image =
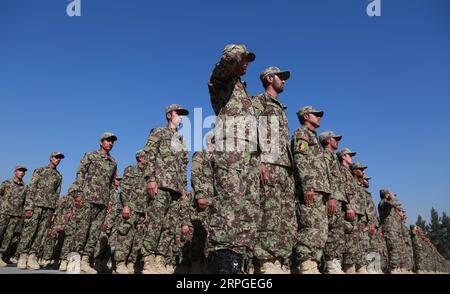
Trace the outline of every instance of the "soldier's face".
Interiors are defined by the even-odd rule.
[[[364,171],[360,169],[356,169],[352,171],[355,173],[354,174],[359,178],[362,178],[364,175]]]
[[[20,180],[22,180],[25,174],[25,171],[23,170],[19,170],[21,169],[15,171],[15,177],[19,179]]]
[[[114,140],[111,138],[107,138],[101,141],[101,145],[102,149],[104,149],[106,151],[111,151],[113,148],[114,144]]]
[[[138,164],[139,163],[144,164],[144,156],[141,156],[137,157]]]
[[[351,165],[352,163],[352,157],[348,154],[347,154],[342,157],[342,158],[344,162],[348,165]]]
[[[236,66],[235,72],[238,76],[242,76],[245,75],[248,67],[248,60],[246,58],[242,58],[241,62]]]
[[[333,150],[337,150],[338,148],[338,141],[334,138],[332,137],[328,139],[328,142],[333,149]]]
[[[52,157],[50,158],[51,164],[55,166],[55,167],[58,166],[62,158],[58,156],[59,157]]]
[[[169,120],[177,127],[179,127],[182,122],[182,115],[180,115],[176,112],[178,111],[173,111],[168,114],[168,116]]]
[[[321,117],[313,113],[310,113],[306,115],[307,119],[315,128],[319,128],[320,127]]]
[[[116,190],[119,186],[120,184],[120,181],[116,179],[114,179],[114,181],[113,185]]]
[[[280,79],[281,78],[277,75],[274,75],[273,79],[272,86],[277,93],[282,93],[284,89],[285,81]]]

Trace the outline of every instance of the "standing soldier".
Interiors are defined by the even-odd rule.
[[[371,223],[369,227],[369,221],[368,214],[371,218],[373,213],[368,213],[368,197],[371,197],[371,195],[367,195],[363,182],[364,174],[364,170],[368,168],[359,162],[355,162],[350,165],[350,169],[352,172],[354,178],[355,186],[357,187],[358,195],[358,200],[360,204],[360,208],[362,213],[362,217],[358,221],[357,225],[358,231],[358,238],[359,242],[358,251],[358,258],[356,264],[356,273],[361,274],[367,274],[367,256],[369,248],[370,238],[370,233],[374,234],[374,228]]]
[[[62,176],[57,170],[57,167],[64,156],[61,152],[53,152],[50,156],[50,163],[48,166],[36,169],[33,174],[27,193],[24,209],[25,213],[25,218],[24,225],[17,251],[20,255],[17,267],[22,270],[26,268],[36,270],[41,268],[37,261],[37,255],[41,251],[44,240],[50,227],[51,222],[61,190]]]
[[[326,162],[327,162],[330,172],[330,178],[331,194],[327,203],[328,217],[328,235],[324,250],[325,266],[325,272],[329,274],[343,274],[342,268],[343,256],[345,249],[345,233],[346,211],[348,203],[347,197],[343,189],[343,176],[341,172],[341,168],[335,151],[338,149],[338,145],[342,138],[342,136],[336,135],[331,131],[327,131],[320,134],[319,139],[320,142],[324,148]]]
[[[129,166],[125,169],[124,177],[121,184],[121,191],[120,195],[121,203],[123,208],[122,213],[122,217],[119,221],[117,229],[117,246],[114,254],[117,265],[116,272],[120,274],[133,274],[135,271],[135,266],[139,261],[141,247],[143,238],[145,231],[147,218],[146,214],[149,202],[149,197],[146,190],[146,184],[144,172],[144,158],[145,154],[143,150],[139,150],[135,155],[137,164]]]
[[[259,116],[260,120],[260,135],[265,132],[266,136],[259,136],[262,150],[261,157],[262,166],[261,179],[262,184],[260,201],[262,217],[258,230],[258,241],[255,251],[255,259],[257,263],[256,272],[271,274],[272,273],[287,273],[297,232],[297,227],[295,219],[295,203],[293,169],[293,158],[290,146],[290,132],[285,111],[286,107],[279,100],[279,94],[283,92],[285,83],[290,77],[290,71],[282,71],[276,67],[268,67],[260,76],[265,92],[254,97],[262,106],[262,110]]]
[[[194,231],[192,241],[192,262],[191,273],[202,273],[206,271],[206,256],[205,252],[207,247],[207,236],[209,225],[211,209],[214,209],[214,204],[213,161],[214,140],[212,134],[209,134],[206,139],[207,150],[195,152],[192,157],[191,178],[191,184],[193,192],[194,207],[191,218]]]
[[[356,157],[356,153],[347,148],[343,148],[337,152],[340,163],[341,171],[343,178],[343,189],[347,196],[348,203],[346,213],[345,242],[345,247],[343,265],[344,272],[350,274],[355,273],[355,266],[358,260],[358,253],[360,240],[358,232],[358,221],[363,217],[364,213],[360,207],[359,191],[350,169],[350,165],[352,164],[354,155]]]
[[[389,267],[390,273],[401,273],[401,261],[402,243],[402,225],[399,212],[401,208],[399,204],[397,204],[395,195],[385,188],[379,191],[381,200],[378,206],[379,213],[384,235],[385,235],[389,254]]]
[[[296,177],[298,178],[297,186],[298,190],[298,223],[299,229],[296,250],[297,258],[300,263],[299,272],[305,274],[320,274],[318,267],[322,257],[328,234],[328,223],[327,202],[330,198],[331,190],[329,179],[330,175],[323,148],[319,142],[316,132],[316,129],[320,127],[320,123],[324,113],[315,109],[311,106],[305,106],[296,113],[302,126],[294,132],[292,143],[292,148],[294,155]]]
[[[15,169],[13,178],[3,182],[0,186],[0,261],[0,267],[4,267],[7,265],[3,260],[4,256],[10,248],[11,242],[16,229],[20,224],[23,213],[23,208],[27,189],[23,181],[27,168],[22,165],[18,165]]]
[[[209,265],[212,273],[231,274],[242,273],[243,264],[248,258],[252,257],[257,240],[257,228],[259,220],[260,208],[259,196],[260,188],[259,178],[261,166],[258,148],[257,123],[256,111],[252,105],[252,101],[246,90],[246,83],[241,80],[241,76],[245,75],[249,63],[255,61],[255,54],[248,51],[245,46],[232,44],[225,47],[221,59],[215,66],[208,84],[212,107],[217,117],[215,132],[214,170],[214,186],[216,190],[217,206],[211,213],[209,236]]]
[[[180,242],[181,232],[188,235],[189,229],[188,225],[189,219],[189,214],[180,214],[182,198],[186,198],[188,153],[181,136],[177,132],[182,120],[182,116],[188,115],[189,112],[178,104],[173,104],[166,107],[167,127],[152,129],[144,149],[145,153],[145,178],[147,182],[147,189],[150,199],[148,218],[149,225],[142,245],[142,251],[144,258],[144,268],[143,273],[147,274],[156,273],[173,273],[176,262],[176,257],[173,253]]]
[[[100,137],[100,150],[86,153],[81,161],[77,171],[75,187],[75,205],[80,211],[80,222],[75,236],[76,250],[81,256],[81,262],[80,266],[81,272],[89,274],[94,274],[98,272],[90,266],[90,258],[93,256],[96,246],[106,214],[107,207],[111,197],[111,193],[113,182],[117,172],[117,163],[110,153],[117,138],[114,134],[107,132]]]

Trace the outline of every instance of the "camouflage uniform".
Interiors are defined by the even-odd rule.
[[[83,199],[84,203],[80,210],[75,213],[80,216],[75,218],[77,223],[76,234],[74,241],[76,250],[83,256],[92,257],[94,253],[101,231],[101,227],[105,219],[106,213],[106,209],[110,201],[113,182],[117,171],[117,164],[114,158],[109,155],[104,155],[99,151],[93,151],[85,154],[80,163],[77,173],[73,196],[76,197],[81,194]]]
[[[217,122],[215,130],[215,149],[213,153],[214,169],[214,186],[216,190],[217,205],[211,212],[210,228],[208,234],[208,251],[213,252],[210,258],[213,272],[240,272],[245,258],[252,257],[257,238],[257,227],[260,217],[260,202],[259,198],[260,188],[259,178],[261,166],[258,148],[257,128],[256,124],[257,120],[256,113],[246,89],[246,85],[235,72],[235,68],[244,57],[250,62],[255,59],[255,55],[247,51],[246,47],[242,45],[227,45],[224,50],[221,60],[215,66],[208,84],[212,107],[217,117]],[[235,120],[236,125],[230,125]]]
[[[0,252],[0,256],[6,254],[11,245],[15,231],[20,224],[22,218],[24,202],[26,197],[27,189],[23,181],[19,182],[14,178],[3,182],[0,186],[0,245],[1,243]]]
[[[214,208],[213,165],[212,152],[206,151],[194,152],[192,159],[191,178],[191,185],[194,193],[193,202],[193,210],[191,213],[191,221],[194,228],[192,244],[192,262],[200,262],[201,266],[203,265],[206,255],[207,235],[209,227],[210,215],[210,210]],[[198,209],[197,202],[200,199],[204,199],[208,202],[208,207],[202,211]]]
[[[381,223],[386,240],[389,254],[389,269],[392,270],[401,268],[402,263],[401,258],[402,246],[402,225],[400,217],[396,210],[396,204],[390,200],[382,199],[380,202],[378,207],[380,218]]]
[[[410,231],[412,242],[414,258],[414,268],[417,273],[421,273],[427,270],[426,267],[426,256],[425,249],[426,245],[422,239],[416,232],[416,227],[412,226]]]
[[[146,214],[150,198],[146,190],[146,182],[144,173],[144,169],[135,164],[126,168],[124,173],[124,177],[121,183],[121,191],[120,195],[121,199],[122,207],[128,206],[130,209],[130,217],[127,219],[120,217],[117,228],[117,246],[115,249],[115,262],[128,262],[136,263],[141,250],[142,242],[146,226]]]
[[[24,225],[18,248],[18,252],[21,254],[39,254],[45,240],[60,195],[62,178],[61,174],[55,169],[50,166],[35,169],[30,183],[25,201],[24,211],[32,211],[33,213],[31,217],[24,220]]]
[[[148,137],[147,143],[144,148],[145,154],[145,177],[148,182],[157,182],[158,186],[158,192],[155,199],[150,199],[148,214],[148,226],[142,246],[142,253],[144,257],[152,255],[160,255],[164,257],[166,264],[175,265],[178,252],[175,242],[177,236],[180,236],[180,229],[182,225],[189,223],[189,214],[181,214],[181,198],[187,187],[187,173],[188,155],[181,137],[176,131],[167,127],[152,129]]]
[[[278,101],[280,100],[265,92],[254,97],[253,99],[260,101],[264,108],[260,115],[261,129],[260,136],[263,130],[267,132],[267,138],[260,137],[260,143],[265,147],[261,154],[261,162],[265,164],[267,172],[269,178],[268,183],[261,188],[261,197],[260,202],[262,215],[258,230],[258,242],[255,249],[255,257],[261,262],[273,262],[278,259],[282,264],[289,264],[295,242],[297,231],[297,226],[295,216],[295,205],[293,169],[293,157],[290,146],[290,134],[287,117],[285,113],[286,107]]]
[[[346,212],[348,204],[347,196],[344,189],[344,179],[339,161],[336,154],[327,148],[325,148],[324,151],[327,164],[330,171],[330,175],[329,179],[330,183],[331,191],[330,199],[336,199],[336,213],[328,216],[328,235],[324,250],[325,261],[339,261],[341,266],[343,261],[343,257],[345,249],[345,228],[349,226],[346,220]],[[333,137],[340,141],[342,137],[335,135],[331,132],[325,132],[320,135],[322,145],[327,138]]]
[[[42,253],[42,259],[47,261],[51,260],[55,260],[59,259],[59,255],[60,253],[64,235],[63,231],[58,232],[57,227],[59,226],[64,227],[64,208],[66,204],[68,197],[59,197],[57,205],[52,219],[52,223],[47,233],[44,243]]]
[[[326,203],[329,198],[331,191],[329,179],[330,175],[323,148],[319,142],[316,132],[304,126],[302,126],[294,132],[292,143],[292,149],[294,154],[295,172],[298,179],[297,185],[298,193],[297,213],[299,229],[296,248],[297,257],[299,262],[312,261],[319,264],[323,255],[323,250],[327,241],[328,231],[328,216]],[[314,192],[313,204],[310,208],[304,203],[303,195],[309,191]],[[315,110],[311,107],[303,107],[297,114],[300,120],[304,114],[311,113],[324,113]]]
[[[404,271],[411,272],[414,270],[414,256],[412,240],[410,230],[404,225],[402,225],[402,238],[403,242],[402,251],[402,267]]]

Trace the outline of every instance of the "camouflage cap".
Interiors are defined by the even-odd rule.
[[[360,162],[354,162],[356,163],[352,163],[350,166],[350,168],[353,172],[353,170],[358,169],[364,170],[367,169],[367,166],[362,165]]]
[[[342,138],[342,136],[338,135],[331,131],[324,131],[326,132],[322,132],[319,136],[319,140],[322,144],[324,142],[329,138],[334,138],[337,140],[335,141],[340,141]]]
[[[137,158],[145,155],[145,152],[141,149],[142,150],[138,150],[135,154],[136,159]]]
[[[352,152],[349,148],[344,148],[340,150],[337,153],[338,157],[342,158],[343,156],[348,154],[352,157],[356,156],[357,153],[356,152]]]
[[[172,111],[178,111],[176,112],[180,115],[184,115],[185,116],[189,114],[189,111],[181,106],[182,105],[176,104],[171,104],[165,108],[165,112],[166,114]]]
[[[60,157],[61,159],[66,157],[64,156],[65,155],[60,152],[54,151],[56,152],[52,152],[50,155],[50,157]]]
[[[301,108],[297,113],[298,118],[300,118],[307,114],[313,113],[320,117],[323,117],[324,113],[323,111],[316,110],[314,107],[310,106],[306,106],[302,108]]]
[[[115,180],[118,180],[119,181],[123,179],[123,177],[118,173],[116,173]]]
[[[252,62],[256,59],[256,55],[252,52],[248,51],[245,45],[229,44],[228,46],[227,44],[223,50],[222,58],[228,60],[241,60],[242,57],[246,57],[246,58],[248,62]]]
[[[17,170],[21,170],[25,171],[29,170],[25,167],[27,166],[21,165],[17,165],[15,168],[15,172]]]
[[[100,138],[100,141],[102,141],[106,139],[111,138],[115,141],[117,141],[117,135],[116,137],[113,133],[109,132],[106,132],[102,134]]]
[[[384,198],[391,193],[388,189],[381,189],[380,192],[380,198]]]
[[[260,80],[263,81],[269,75],[278,75],[281,80],[286,81],[290,78],[290,72],[288,71],[282,71],[277,67],[273,66],[264,70],[260,75]]]

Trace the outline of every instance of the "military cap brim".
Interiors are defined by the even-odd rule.
[[[290,78],[291,73],[288,71],[282,71],[275,74],[281,79],[281,80],[286,81]]]

